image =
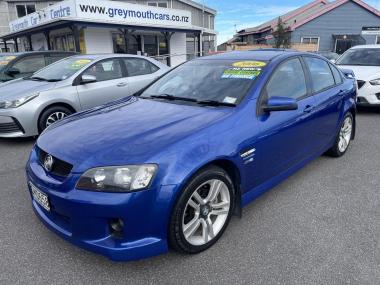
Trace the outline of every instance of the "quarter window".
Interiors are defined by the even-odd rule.
[[[307,90],[306,81],[302,65],[299,59],[295,58],[287,61],[283,63],[278,67],[269,81],[266,87],[266,92],[268,99],[272,97],[287,97],[297,99],[299,99],[307,95]]]
[[[128,59],[124,59],[128,74],[129,77],[135,76],[151,74],[157,71],[159,68],[155,65],[148,61],[144,59],[136,58],[126,58]]]
[[[87,69],[84,73],[84,75],[90,75],[95,76],[98,82],[117,79],[123,77],[120,62],[118,59],[112,59],[110,60],[106,60],[99,62]]]
[[[17,4],[16,7],[17,14],[18,18],[20,18],[32,13],[36,12],[36,8],[35,4]]]
[[[44,67],[45,67],[45,57],[42,55],[38,56],[31,56],[20,60],[13,65],[13,68],[19,70],[21,74],[24,74],[33,73]]]
[[[317,58],[311,57],[306,57],[305,60],[311,74],[311,79],[314,93],[320,92],[331,87],[335,85],[335,81],[332,73],[328,63],[325,61]]]
[[[336,84],[338,85],[342,83],[343,81],[342,82],[342,78],[341,74],[335,66],[330,65],[331,70],[332,70],[335,81]]]

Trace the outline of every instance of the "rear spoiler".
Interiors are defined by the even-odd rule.
[[[342,71],[346,78],[353,79],[355,79],[355,75],[353,71],[349,69],[340,68],[338,68]]]

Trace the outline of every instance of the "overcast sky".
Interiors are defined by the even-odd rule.
[[[246,28],[258,25],[268,20],[279,16],[291,10],[295,9],[312,1],[313,0],[289,0],[285,1],[275,0],[204,0],[204,4],[217,10],[218,14],[216,20],[216,30],[219,32],[218,37],[218,44],[224,42],[232,37],[236,30],[240,30]],[[380,10],[380,0],[368,0],[364,1]],[[197,2],[202,3],[202,0],[197,0]]]

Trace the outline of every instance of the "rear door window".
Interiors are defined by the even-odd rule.
[[[300,59],[294,58],[283,63],[276,69],[268,83],[265,88],[266,94],[268,99],[272,97],[286,97],[295,99],[299,100],[307,95],[307,88],[305,76]]]
[[[159,70],[157,66],[150,62],[144,59],[138,58],[125,58],[124,61],[127,71],[129,77],[136,76],[151,74]]]
[[[330,68],[329,63],[321,59],[312,57],[305,57],[305,61],[310,71],[312,84],[313,92],[316,93],[320,92],[334,86],[335,82],[334,77]]]

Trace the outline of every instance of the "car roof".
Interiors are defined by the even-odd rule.
[[[75,52],[61,51],[57,51],[53,50],[55,51],[34,51],[16,52],[12,52],[0,53],[0,55],[5,56],[7,55],[12,56],[22,56],[27,55],[44,54],[50,54],[54,53],[63,54],[78,54]]]
[[[100,59],[104,59],[116,57],[127,57],[142,58],[146,58],[148,57],[132,54],[80,54],[72,56],[75,58],[83,58],[96,60]]]
[[[380,49],[380,45],[378,44],[374,44],[370,45],[359,45],[349,48],[352,49],[375,49],[373,48],[377,49]]]
[[[252,60],[252,59],[260,61],[269,61],[273,59],[278,56],[285,55],[289,55],[304,54],[299,52],[291,50],[277,49],[269,50],[262,50],[240,51],[235,51],[218,54],[199,58],[199,60],[208,59],[232,60]]]

